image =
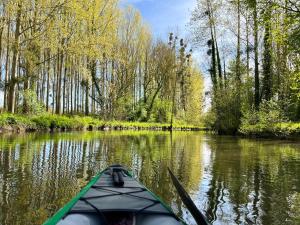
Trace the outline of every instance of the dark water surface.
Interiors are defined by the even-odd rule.
[[[169,166],[179,178],[199,207],[213,224],[261,224],[265,225],[280,224],[300,224],[300,143],[295,141],[265,140],[249,140],[230,137],[219,137],[198,133],[180,132],[172,134],[165,132],[130,132],[82,132],[50,134],[27,134],[15,136],[5,135],[0,136],[0,225],[29,224],[41,224],[69,200],[98,172],[113,163],[121,163],[132,169],[135,176],[149,188],[163,199],[180,215],[190,224],[194,222],[177,196],[167,172]]]

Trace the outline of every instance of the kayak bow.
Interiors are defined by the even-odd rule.
[[[135,225],[184,225],[185,223],[175,215],[171,208],[166,205],[159,198],[133,178],[131,174],[123,167],[119,165],[113,165],[104,170],[92,179],[81,191],[81,192],[62,208],[52,217],[45,222],[44,225],[52,225],[56,224],[61,225],[114,225],[118,224]]]

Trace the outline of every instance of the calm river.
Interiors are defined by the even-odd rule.
[[[190,224],[195,224],[179,199],[170,181],[167,170],[169,166],[179,178],[198,206],[204,213],[212,224],[260,224],[267,225],[300,224],[300,143],[295,141],[269,140],[250,140],[231,137],[220,137],[194,132],[176,132],[171,135],[167,132],[82,132],[47,134],[27,134],[15,136],[5,135],[0,136],[0,225],[31,224],[41,224],[69,200],[89,181],[91,177],[110,164],[118,163],[128,166],[142,183],[158,195]]]

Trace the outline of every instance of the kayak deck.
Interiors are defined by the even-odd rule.
[[[156,224],[171,225],[180,225],[184,224],[164,203],[131,176],[129,172],[123,167],[119,165],[115,165],[109,167],[101,173],[100,177],[90,187],[85,193],[83,193],[62,218],[58,221],[58,225],[77,225],[81,224],[92,225],[113,225],[117,224],[136,225],[152,225]],[[44,224],[53,224],[50,219]]]

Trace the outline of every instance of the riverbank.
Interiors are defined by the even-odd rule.
[[[33,116],[13,114],[4,113],[0,115],[0,133],[13,132],[19,133],[22,132],[47,131],[55,131],[78,130],[170,130],[170,124],[157,123],[147,122],[139,122],[117,121],[106,121],[98,119],[93,117],[83,116],[70,116],[60,115],[44,114],[37,116]],[[191,125],[179,123],[175,123],[172,130],[193,131],[208,130],[204,127]]]
[[[290,138],[299,137],[300,139],[300,121],[299,123],[295,122],[281,122],[283,123],[265,124],[260,124],[260,123],[253,125],[242,126],[239,132],[242,136],[251,137],[272,138],[276,137],[281,138]]]
[[[20,133],[27,132],[44,131],[48,132],[53,131],[68,131],[75,130],[79,131],[90,130],[142,130],[165,131],[170,130],[170,124],[147,122],[112,121],[106,121],[88,116],[77,116],[79,115],[72,116],[49,114],[44,114],[37,116],[32,116],[16,114],[2,113],[0,116],[0,133]],[[241,128],[238,135],[246,137],[263,138],[289,138],[300,137],[300,123],[290,122],[271,124],[268,126],[262,124],[248,125]],[[204,127],[179,123],[175,123],[173,126],[173,130],[184,131],[207,131],[210,130]]]

